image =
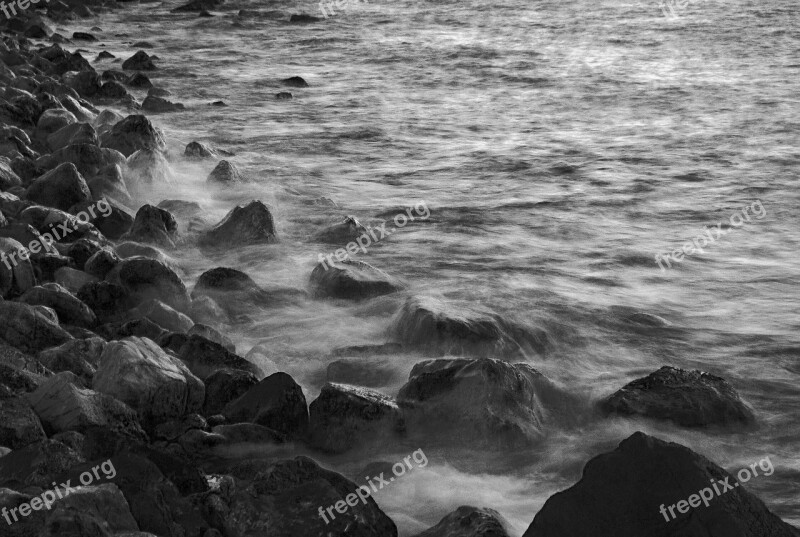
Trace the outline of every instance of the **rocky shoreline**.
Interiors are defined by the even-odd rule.
[[[171,173],[164,135],[145,114],[183,110],[144,74],[156,68],[151,55],[140,49],[123,60],[120,70],[99,71],[76,50],[78,42],[95,40],[91,28],[67,38],[52,31],[55,24],[78,17],[90,28],[93,15],[113,4],[52,0],[2,22],[0,125],[0,382],[0,502],[2,535],[93,537],[397,536],[398,528],[371,497],[328,522],[317,515],[318,506],[336,505],[359,484],[305,456],[269,458],[266,448],[299,446],[319,454],[366,453],[392,443],[445,449],[466,444],[493,454],[536,446],[554,426],[578,426],[582,402],[529,365],[484,357],[500,355],[516,360],[548,351],[548,335],[479,309],[454,313],[435,300],[410,296],[401,307],[390,330],[393,345],[432,357],[417,364],[396,397],[345,382],[329,382],[310,405],[296,379],[243,358],[225,332],[252,309],[307,300],[362,301],[409,290],[410,285],[363,261],[329,261],[309,274],[309,292],[265,290],[236,268],[210,266],[195,282],[188,282],[166,253],[190,244],[207,252],[279,241],[271,208],[257,199],[233,208],[221,222],[207,222],[196,203],[177,199],[142,205],[138,194]],[[739,487],[713,505],[666,523],[657,508],[690,496],[710,480],[733,477],[711,461],[685,447],[637,432],[587,464],[581,481],[552,497],[532,519],[524,537],[610,536],[797,537],[800,531],[777,518],[757,497]],[[596,403],[591,419],[648,418],[694,429],[758,427],[758,416],[723,378],[666,366]],[[495,506],[462,506],[419,537],[503,537],[511,531]],[[116,471],[108,483],[83,485],[48,509],[27,508],[56,483],[83,483],[82,476],[106,460]],[[220,159],[207,181],[225,185],[249,180],[232,162]],[[339,247],[362,233],[354,218],[320,233]],[[366,360],[334,362],[328,376],[363,376]],[[221,0],[196,0],[175,10],[207,16],[224,4]],[[192,141],[181,159],[219,159],[226,154]],[[225,458],[232,449],[256,446],[266,454],[255,458]],[[369,358],[382,354],[385,346],[352,350]],[[127,88],[149,89],[141,104]],[[648,320],[642,329],[669,330]],[[305,14],[289,22],[315,22]]]

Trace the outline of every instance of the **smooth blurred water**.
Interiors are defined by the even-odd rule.
[[[263,285],[304,288],[319,253],[331,253],[335,246],[313,242],[313,234],[351,213],[367,223],[390,217],[406,206],[424,200],[432,218],[407,226],[358,257],[412,283],[412,293],[444,296],[457,308],[478,303],[529,325],[545,328],[556,345],[546,356],[530,356],[531,364],[590,403],[664,364],[708,370],[729,379],[756,411],[762,427],[751,433],[707,433],[630,420],[588,420],[584,426],[556,430],[537,453],[462,456],[429,453],[431,462],[376,498],[406,536],[431,525],[460,504],[486,505],[503,512],[520,535],[547,497],[577,481],[584,462],[639,429],[684,443],[732,471],[770,455],[777,472],[748,484],[780,517],[800,525],[797,399],[800,368],[797,210],[799,25],[797,5],[788,0],[693,2],[674,19],[666,18],[656,2],[564,1],[374,1],[308,26],[236,17],[237,8],[319,13],[315,3],[236,2],[210,19],[167,12],[179,2],[134,5],[100,19],[107,51],[127,59],[133,41],[152,41],[161,67],[151,78],[190,108],[185,112],[154,117],[168,136],[180,185],[154,189],[147,201],[177,198],[198,200],[218,219],[236,202],[258,197],[274,207],[281,243],[235,250],[211,260],[192,248],[175,253],[191,281],[212,266],[227,265],[245,270]],[[301,381],[310,402],[317,394],[334,347],[382,342],[397,302],[386,298],[369,305],[318,303],[277,309],[229,330],[242,354],[259,344],[263,355]],[[180,159],[185,143],[202,140],[237,153],[233,161],[259,180],[257,185],[224,190],[204,184],[213,163],[193,164]],[[767,215],[741,226],[663,274],[653,256],[672,251],[759,199]],[[637,310],[657,315],[673,324],[672,330],[639,330],[623,319]],[[392,395],[420,355],[391,356],[397,374],[382,389]],[[308,80],[310,88],[283,88],[279,81],[295,74]],[[344,471],[365,463],[343,458],[327,462]],[[379,458],[392,461],[409,452],[398,446]],[[313,204],[321,195],[334,199],[339,209]],[[286,89],[295,95],[292,101],[275,100],[274,93]],[[218,109],[207,104],[220,98],[230,106]]]

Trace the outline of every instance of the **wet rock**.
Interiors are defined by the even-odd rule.
[[[101,281],[88,284],[78,290],[77,297],[91,308],[98,318],[99,322],[106,323],[117,319],[118,315],[122,312],[126,311],[135,305],[134,300],[131,295],[123,286],[105,281]]]
[[[84,178],[96,176],[100,171],[101,167],[106,166],[108,162],[107,156],[103,153],[110,150],[100,149],[96,144],[80,143],[81,144],[70,145],[55,151],[51,154],[43,156],[36,160],[36,166],[44,171],[51,170],[65,163],[72,163]],[[90,181],[87,181],[87,185],[91,190]]]
[[[128,233],[122,237],[122,240],[130,240],[145,243],[150,243],[167,248],[175,248],[175,241],[177,238],[177,223],[174,217],[169,211],[148,204],[141,207],[137,212],[133,225]]]
[[[134,217],[127,208],[120,204],[111,200],[106,200],[107,205],[102,207],[102,215],[93,221],[94,226],[106,237],[113,240],[117,240],[130,230],[134,221]]]
[[[59,345],[73,338],[57,324],[57,319],[53,318],[52,311],[48,313],[44,307],[5,301],[0,303],[0,319],[4,319],[4,323],[0,327],[0,338],[10,345],[27,352],[35,352]]]
[[[313,237],[316,241],[334,244],[343,244],[355,241],[362,235],[369,237],[369,229],[365,226],[354,216],[347,216],[339,223],[326,228]]]
[[[190,414],[178,420],[169,421],[162,423],[155,427],[153,436],[156,439],[166,440],[171,442],[175,441],[190,430],[199,430],[204,431],[208,430],[208,425],[205,419],[200,414]]]
[[[80,101],[68,95],[60,98],[62,105],[74,115],[78,121],[85,122],[93,122],[97,115],[88,107],[92,106],[87,102],[82,100]]]
[[[126,259],[139,256],[149,258],[160,262],[173,269],[172,263],[169,257],[156,247],[133,242],[124,242],[117,245],[116,248],[117,253],[122,259]]]
[[[91,98],[95,96],[101,88],[102,82],[99,74],[92,70],[90,71],[84,71],[77,73],[68,73],[62,77],[67,86],[73,89],[83,98]]]
[[[395,442],[405,433],[405,423],[397,403],[389,397],[369,389],[349,385],[328,383],[323,388],[319,396],[310,406],[309,444],[325,452],[340,453],[347,451],[357,446],[372,446],[378,444]]]
[[[147,438],[139,423],[137,413],[125,404],[110,396],[80,387],[81,381],[72,372],[62,372],[46,380],[36,391],[25,396],[47,430],[54,432],[76,431],[82,433],[94,428],[99,428],[127,439],[132,442],[146,442]]]
[[[91,193],[84,179],[78,171],[75,165],[71,163],[64,163],[34,181],[28,189],[27,194],[28,199],[45,206],[57,208],[66,211],[72,206],[85,201],[91,201]]]
[[[0,446],[8,447],[13,450],[22,448],[28,445],[46,439],[45,434],[39,419],[28,403],[22,398],[10,398],[4,399],[0,398]]]
[[[137,410],[145,423],[150,422],[156,424],[166,420],[179,418],[187,414],[198,412],[202,407],[205,396],[204,384],[179,360],[170,356],[149,339],[131,337],[123,340],[110,342],[106,347],[101,357],[100,365],[94,378],[93,388],[98,391],[113,396]]]
[[[276,373],[264,379],[241,396],[227,404],[222,413],[229,422],[247,422],[259,424],[286,435],[291,438],[299,438],[304,435],[308,427],[308,409],[302,389],[287,373]]]
[[[292,87],[296,87],[300,88],[309,87],[309,85],[302,77],[294,76],[289,78],[282,80],[283,84]]]
[[[126,89],[120,82],[114,81],[109,81],[104,83],[97,93],[97,97],[101,99],[111,99],[113,100],[127,98],[129,95]]]
[[[89,123],[72,123],[49,135],[47,141],[52,152],[74,144],[83,144],[98,145],[98,138],[95,130]]]
[[[89,33],[83,32],[74,32],[72,37],[74,40],[93,41],[97,41],[97,38],[93,35]]]
[[[736,535],[758,537],[795,537],[798,532],[769,511],[761,501],[743,487],[732,488],[721,495],[715,495],[710,484],[727,480],[732,487],[738,480],[713,462],[685,447],[637,432],[622,442],[614,451],[597,456],[586,464],[580,481],[568,489],[550,497],[531,523],[523,537],[559,537],[565,535],[591,535],[597,537],[637,537],[645,535],[656,537],[679,535],[683,537],[731,536]],[[660,507],[671,506],[676,518],[658,512]],[[713,499],[706,506],[699,496],[706,489]],[[687,505],[687,499],[697,497],[697,507]],[[682,506],[675,512],[675,503]]]
[[[138,88],[152,88],[153,84],[147,76],[141,73],[136,73],[130,76],[125,83],[127,85],[131,87]]]
[[[163,136],[144,115],[131,115],[116,125],[107,133],[101,137],[102,146],[118,150],[127,157],[141,149],[147,149],[157,151],[162,151],[167,147]]]
[[[153,87],[149,89],[147,95],[149,96],[162,97],[164,98],[169,97],[173,94],[169,90],[162,88]]]
[[[0,295],[4,298],[9,298],[21,295],[36,284],[36,281],[33,268],[29,260],[21,258],[18,253],[23,249],[23,245],[19,242],[13,239],[4,237],[0,237]],[[11,254],[15,254],[16,264],[11,261]]]
[[[17,222],[23,224],[30,225],[36,233],[48,234],[42,243],[42,248],[45,250],[47,245],[58,237],[73,240],[78,236],[88,232],[92,229],[90,225],[79,223],[76,217],[64,211],[50,207],[46,207],[39,205],[31,205],[20,212],[17,217]],[[64,228],[72,231],[67,233]],[[49,249],[54,250],[54,246]]]
[[[264,376],[259,367],[243,358],[228,351],[221,345],[197,335],[192,335],[181,347],[177,355],[189,368],[193,374],[204,380],[219,369],[237,369],[249,372],[258,377]]]
[[[135,319],[142,318],[146,318],[152,321],[161,327],[171,332],[186,333],[192,328],[193,324],[190,318],[183,314],[176,311],[160,301],[155,299],[151,299],[141,304],[136,308],[127,313],[128,317]]]
[[[447,515],[435,526],[415,536],[417,537],[509,537],[509,524],[498,512],[492,509],[467,506],[461,506],[455,511]]]
[[[212,171],[207,178],[207,182],[214,182],[224,184],[246,182],[250,180],[242,174],[236,166],[226,160],[222,160]]]
[[[213,373],[204,380],[206,388],[206,396],[203,411],[204,415],[209,416],[221,413],[227,404],[243,395],[250,389],[258,384],[258,380],[256,376],[250,372],[238,369],[220,369]]]
[[[90,486],[81,486],[63,499],[56,502],[47,518],[46,526],[40,537],[56,537],[78,535],[113,535],[121,537],[133,537],[145,535],[141,533],[123,493],[114,483],[95,482]],[[105,473],[99,472],[102,478],[111,479]]]
[[[298,14],[292,14],[289,19],[289,23],[298,24],[303,24],[317,22],[324,20],[322,18],[303,13]]]
[[[277,241],[273,217],[267,206],[257,199],[244,206],[237,206],[219,223],[201,236],[199,242],[201,246],[212,247],[223,246],[227,248],[244,245],[264,243],[273,243]]]
[[[14,171],[11,166],[11,161],[6,157],[0,157],[0,190],[6,190],[23,185],[22,184],[22,180]]]
[[[98,55],[95,61],[98,61],[106,59],[112,59],[117,57],[107,51],[101,51]]]
[[[753,412],[742,400],[731,385],[725,379],[700,371],[692,371],[664,366],[657,371],[645,377],[633,381],[603,401],[601,407],[605,413],[629,416],[636,415],[662,420],[670,420],[682,426],[691,427],[728,426],[753,424],[756,420]]]
[[[91,329],[97,324],[97,318],[90,308],[62,287],[54,283],[47,283],[42,286],[33,287],[27,291],[19,298],[20,302],[32,305],[40,305],[50,307],[58,314],[59,320],[63,323]]]
[[[168,162],[161,152],[153,150],[147,149],[137,151],[130,156],[127,160],[125,170],[125,174],[126,182],[131,192],[137,193],[141,195],[150,192],[154,184],[173,183],[173,173]]]
[[[156,341],[165,336],[168,332],[159,325],[152,321],[146,318],[142,318],[130,321],[121,321],[104,325],[97,329],[99,334],[109,340],[113,340],[122,339],[128,337],[136,337],[145,338]]]
[[[36,357],[39,362],[50,370],[56,373],[68,371],[74,374],[83,381],[86,386],[90,385],[99,363],[100,357],[106,345],[106,341],[99,337],[93,337],[85,339],[73,339],[61,345],[40,352]]]
[[[389,358],[383,358],[375,356],[345,359],[336,360],[330,363],[327,368],[326,375],[328,382],[336,383],[353,384],[373,388],[379,388],[393,386],[403,382],[405,376],[401,372],[395,359]]]
[[[314,296],[318,298],[337,298],[353,300],[360,300],[397,292],[404,289],[405,285],[399,280],[363,261],[346,260],[342,262],[334,261],[329,267],[326,262],[318,264],[312,272],[310,282]]]
[[[210,104],[211,106],[222,107],[227,107],[228,105],[223,101],[219,100],[211,103]]]
[[[142,109],[149,112],[156,113],[162,113],[180,111],[185,110],[185,106],[181,103],[174,103],[163,98],[151,95],[148,95],[142,103]]]
[[[399,404],[404,408],[409,430],[417,434],[427,434],[431,441],[456,442],[458,446],[465,443],[493,448],[527,447],[543,438],[550,423],[567,420],[575,411],[569,407],[575,404],[571,397],[537,371],[526,364],[511,364],[497,359],[440,359],[420,362],[414,366],[407,382],[401,389],[397,398]]]
[[[214,9],[224,4],[224,0],[191,0],[190,2],[172,10],[172,11],[177,13],[182,12],[200,12]]]
[[[193,141],[188,144],[185,149],[184,155],[189,158],[212,158],[214,155],[208,147],[203,144],[199,142]]]
[[[55,271],[54,276],[54,281],[72,293],[76,293],[84,286],[90,283],[97,282],[96,278],[80,270],[68,267],[63,267]]]
[[[189,335],[197,335],[220,345],[230,352],[235,354],[236,350],[234,343],[226,336],[222,334],[217,330],[209,326],[199,323],[193,325],[187,333]]]
[[[184,283],[174,271],[159,261],[142,257],[134,257],[122,260],[107,276],[107,281],[119,284],[126,288],[138,303],[154,298],[160,300],[179,311],[186,311],[190,303],[190,299]]]
[[[84,271],[100,280],[104,279],[108,273],[119,263],[120,259],[114,251],[108,247],[104,247],[91,255],[86,261],[84,265]]]
[[[289,100],[293,98],[293,96],[291,92],[279,92],[275,94],[276,99],[281,100]]]
[[[35,486],[44,489],[52,489],[52,482],[55,476],[64,472],[84,462],[81,455],[62,443],[52,439],[46,439],[31,444],[23,448],[13,451],[0,459],[0,486],[20,483],[24,486]]]
[[[142,50],[138,50],[134,55],[123,62],[122,66],[123,70],[151,71],[157,69],[149,55]]]

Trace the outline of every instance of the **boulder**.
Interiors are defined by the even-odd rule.
[[[73,373],[83,381],[85,385],[91,385],[92,379],[100,362],[100,357],[106,345],[106,341],[99,337],[93,337],[84,339],[73,339],[61,345],[40,352],[36,358],[43,366],[56,373],[68,371]]]
[[[101,216],[93,222],[96,228],[106,237],[113,240],[117,240],[130,230],[134,221],[134,217],[127,208],[111,200],[106,200],[108,210],[103,212]]]
[[[181,103],[174,103],[164,98],[152,95],[148,95],[142,103],[142,109],[148,112],[155,113],[162,113],[180,111],[185,110],[185,106]]]
[[[80,486],[73,492],[56,502],[52,507],[52,512],[48,514],[46,526],[40,537],[84,536],[95,536],[114,535],[118,537],[140,535],[138,525],[131,512],[126,498],[115,483],[101,482],[86,486]],[[112,479],[105,474],[98,472],[104,479]]]
[[[444,517],[436,526],[416,535],[416,537],[509,537],[509,524],[498,512],[492,509],[467,506],[461,506],[455,511]]]
[[[93,122],[97,115],[90,109],[93,108],[91,104],[85,101],[76,99],[69,95],[65,95],[59,99],[63,106],[68,110],[73,113],[78,121],[89,122]]]
[[[249,422],[259,424],[286,435],[291,438],[299,438],[304,435],[308,426],[308,408],[302,389],[291,376],[285,373],[278,372],[262,380],[242,395],[225,406],[222,413],[229,422]]]
[[[285,443],[286,439],[282,434],[271,429],[257,424],[247,423],[238,423],[236,424],[215,426],[212,430],[212,434],[223,436],[226,445],[246,443],[262,444],[266,443],[277,444]]]
[[[212,158],[214,155],[210,149],[205,145],[197,141],[193,141],[188,144],[185,149],[184,155],[189,158]]]
[[[36,352],[59,345],[73,338],[58,325],[57,319],[52,311],[44,307],[5,301],[0,303],[0,319],[5,320],[0,327],[0,338],[10,345],[27,352]]]
[[[166,420],[179,418],[187,414],[197,412],[201,409],[205,396],[205,390],[202,381],[193,375],[181,361],[167,354],[151,340],[135,337],[130,337],[123,340],[110,342],[106,347],[101,357],[100,365],[94,378],[93,386],[95,390],[115,397],[138,411],[144,422],[156,424]]]
[[[9,298],[21,295],[36,284],[36,280],[33,268],[29,259],[22,259],[18,253],[24,248],[21,243],[11,238],[0,237],[0,296],[4,298]],[[14,255],[13,259],[9,256]]]
[[[91,201],[92,193],[75,165],[70,162],[66,162],[35,180],[28,189],[27,194],[28,199],[45,206],[67,211],[72,206],[85,201]]]
[[[223,159],[212,171],[207,178],[207,182],[212,182],[224,184],[245,182],[250,180],[244,176],[235,165]]]
[[[256,305],[267,305],[271,302],[275,302],[274,298],[268,293],[262,289],[246,274],[238,270],[226,267],[217,267],[201,274],[192,292],[192,298],[196,300],[202,297],[209,297],[224,308],[230,313],[242,310],[242,305],[247,310]]]
[[[53,309],[59,315],[59,320],[63,323],[91,329],[97,324],[97,319],[93,311],[85,304],[62,287],[54,283],[50,283],[34,287],[25,292],[19,299],[20,302],[32,305],[42,305]]]
[[[47,142],[52,152],[74,144],[86,144],[98,146],[98,138],[95,129],[88,123],[73,123],[67,125],[48,136]]]
[[[93,70],[75,73],[69,73],[62,77],[66,85],[76,91],[80,97],[87,98],[93,98],[101,88],[101,79],[97,72]]]
[[[206,388],[205,401],[203,410],[203,414],[207,416],[212,416],[221,413],[228,403],[235,400],[246,393],[252,388],[258,384],[258,378],[253,374],[247,371],[235,369],[220,369],[213,373],[204,380]]]
[[[314,296],[320,298],[336,298],[358,300],[371,298],[400,291],[406,287],[402,282],[369,264],[361,261],[346,260],[342,262],[335,262],[329,267],[324,262],[317,265],[310,276],[310,281]]]
[[[126,204],[132,204],[133,202],[123,176],[122,167],[117,164],[112,164],[101,169],[95,176],[90,178],[87,183],[92,193],[94,199],[112,198]],[[130,210],[118,204],[115,204],[125,215],[124,227],[120,230],[114,229],[108,226],[110,232],[118,235],[115,237],[105,235],[114,240],[118,240],[122,233],[126,232],[133,223],[134,216],[129,214]]]
[[[764,503],[738,483],[735,478],[713,462],[685,447],[637,432],[619,444],[615,450],[595,457],[586,464],[579,482],[568,489],[551,496],[536,515],[523,537],[561,537],[567,535],[591,535],[595,537],[733,537],[796,537],[800,532],[782,521],[768,510]],[[720,495],[714,494],[711,484],[724,491],[724,481],[731,487]],[[700,494],[705,494],[709,501],[701,501]]]
[[[117,124],[108,132],[101,136],[102,146],[118,150],[127,157],[139,150],[144,149],[159,151],[165,151],[166,143],[163,136],[144,115],[131,115]]]
[[[725,379],[697,370],[692,371],[665,366],[646,377],[635,380],[601,402],[601,409],[608,414],[617,414],[627,416],[641,416],[661,420],[670,420],[682,426],[693,427],[751,425],[756,421],[753,411],[744,403],[736,391]]]
[[[105,323],[120,319],[123,313],[135,306],[135,301],[128,290],[119,284],[115,284],[105,281],[93,282],[81,287],[77,294],[77,298],[90,307],[98,318],[98,322]]]
[[[277,241],[274,221],[271,212],[261,201],[255,200],[244,206],[237,206],[219,223],[201,236],[199,242],[201,246],[212,247],[223,247],[227,248],[244,245],[268,243],[273,243]]]
[[[403,409],[409,431],[458,446],[469,445],[480,445],[490,449],[505,449],[530,447],[544,438],[549,424],[555,422],[562,423],[577,412],[576,401],[568,394],[527,364],[511,364],[501,360],[485,359],[444,359],[423,361],[413,367],[407,383],[400,389],[397,400]]]
[[[224,2],[224,0],[191,0],[191,1],[183,5],[173,9],[172,11],[177,13],[184,12],[200,12],[209,10],[213,10],[221,6]]]
[[[358,446],[366,448],[394,443],[405,433],[405,422],[397,403],[390,398],[378,392],[361,387],[342,384],[327,383],[323,388],[318,398],[310,404],[309,439],[310,445],[325,452],[341,453]]]
[[[119,99],[123,99],[129,95],[126,89],[121,83],[113,80],[104,83],[100,89],[98,90],[97,97],[103,99],[110,99],[114,100]]]
[[[369,229],[365,226],[354,216],[350,215],[345,217],[342,222],[335,224],[324,229],[314,236],[315,241],[324,242],[331,244],[345,244],[349,242],[355,242],[360,236],[365,235],[369,238]]]
[[[259,367],[244,358],[230,352],[221,345],[197,335],[191,335],[176,354],[189,368],[193,374],[204,380],[220,369],[237,369],[251,373],[259,378],[264,375]]]
[[[81,382],[72,372],[62,372],[46,380],[36,391],[25,396],[47,430],[56,433],[70,431],[85,433],[94,428],[101,428],[107,433],[113,433],[129,442],[146,442],[147,438],[139,423],[137,413],[127,405],[111,396],[80,387]]]
[[[147,204],[137,211],[133,225],[128,233],[123,236],[121,240],[128,240],[145,243],[151,243],[163,247],[174,248],[177,237],[177,223],[174,217],[169,211]]]
[[[11,485],[16,487],[23,486],[33,486],[52,490],[54,478],[58,475],[84,462],[83,456],[61,442],[53,439],[43,439],[16,450],[0,458],[0,486]]]
[[[91,255],[86,261],[84,265],[84,271],[93,276],[101,280],[105,278],[108,273],[121,261],[119,257],[110,247],[104,247]]]
[[[71,292],[77,294],[82,287],[88,284],[97,282],[97,278],[83,271],[68,267],[63,267],[56,270],[54,274],[54,281]]]
[[[121,285],[127,289],[137,304],[154,298],[160,300],[179,311],[186,311],[190,303],[189,295],[185,285],[179,276],[171,269],[163,263],[153,259],[137,256],[122,260],[106,277],[107,281]]]
[[[108,159],[105,152],[111,151],[102,149],[95,144],[83,143],[68,145],[49,154],[41,157],[35,161],[37,168],[47,171],[55,168],[64,163],[70,163],[74,164],[78,171],[84,178],[88,177],[93,178],[86,182],[92,192],[90,182],[99,174],[102,169],[108,165]]]
[[[170,166],[163,154],[159,151],[148,149],[143,149],[135,152],[128,158],[124,170],[126,183],[133,192],[141,194],[151,191],[154,184],[172,183],[174,180],[174,175]]]
[[[29,404],[22,398],[10,398],[6,399],[0,398],[0,446],[8,447],[14,450],[22,448],[28,445],[46,438],[41,422]]]
[[[126,70],[149,71],[157,69],[149,55],[145,51],[140,50],[122,63],[122,68]]]
[[[153,87],[153,85],[149,78],[145,75],[141,73],[136,73],[128,78],[127,79],[126,84],[131,87],[148,89]]]
[[[6,157],[0,157],[0,190],[8,190],[14,187],[18,187],[22,185],[22,180],[12,168],[11,165],[11,161]]]
[[[217,330],[204,324],[198,323],[193,325],[187,333],[189,336],[193,335],[197,335],[220,345],[230,352],[236,354],[236,349],[235,344],[226,336],[222,334]]]
[[[302,77],[294,76],[289,78],[282,80],[283,84],[287,86],[301,88],[305,87],[309,87],[309,85]]]
[[[157,299],[151,299],[144,302],[131,311],[127,313],[128,318],[135,319],[139,319],[146,318],[155,323],[164,329],[173,332],[186,333],[192,328],[193,324],[190,318],[183,314],[178,312]]]

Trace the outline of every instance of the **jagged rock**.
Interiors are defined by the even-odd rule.
[[[136,73],[128,78],[126,82],[125,82],[128,86],[138,88],[152,88],[153,84],[147,76],[141,73]]]
[[[227,404],[222,413],[229,422],[247,422],[259,424],[286,435],[292,438],[299,438],[304,435],[308,427],[308,408],[302,389],[287,373],[275,373],[261,381],[239,397]]]
[[[224,184],[245,182],[249,180],[240,172],[236,166],[226,160],[222,160],[212,171],[207,178],[207,182],[215,182]]]
[[[188,144],[185,149],[184,154],[186,157],[193,158],[212,158],[214,155],[210,149],[203,144],[199,142],[193,141]]]
[[[76,431],[84,434],[94,428],[102,428],[107,433],[111,433],[131,441],[147,442],[147,438],[139,423],[136,412],[114,397],[76,386],[82,382],[72,372],[62,372],[46,380],[36,391],[25,396],[47,430],[54,432]]]
[[[167,147],[163,136],[144,115],[130,115],[124,120],[118,123],[108,132],[101,136],[102,146],[118,150],[127,157],[141,149],[147,149],[157,151],[163,151]]]
[[[189,317],[176,311],[160,301],[155,299],[151,299],[141,304],[136,308],[128,313],[129,318],[137,319],[140,318],[146,318],[152,321],[161,327],[172,332],[185,333],[189,331],[194,324]]]
[[[91,193],[84,179],[78,171],[75,165],[71,163],[64,163],[34,181],[28,189],[27,194],[28,199],[45,206],[57,208],[66,211],[76,204],[87,201],[91,201]]]
[[[420,362],[413,367],[407,383],[400,390],[397,399],[402,408],[410,431],[428,435],[432,441],[452,442],[456,445],[480,445],[490,448],[505,448],[530,446],[543,438],[550,423],[560,420],[568,420],[575,412],[573,398],[527,364],[512,364],[496,359],[441,359]]]
[[[4,399],[0,398],[0,446],[8,447],[13,450],[22,448],[30,444],[46,438],[42,425],[36,414],[27,402],[22,398],[12,398]]]
[[[128,233],[122,237],[122,240],[128,240],[146,243],[151,243],[162,247],[175,248],[174,240],[177,239],[177,223],[174,217],[170,212],[163,209],[147,204],[140,208],[137,212],[133,225]]]
[[[190,299],[185,285],[179,276],[171,269],[159,261],[138,256],[122,260],[106,277],[106,281],[119,284],[126,288],[134,299],[139,303],[153,298],[158,299],[177,310],[182,312],[188,310]]]
[[[34,272],[30,260],[21,258],[18,253],[23,249],[23,245],[19,242],[13,239],[5,237],[0,237],[0,296],[7,298],[18,296],[22,294],[36,284]],[[13,252],[16,264],[12,262],[10,256]]]
[[[696,427],[746,425],[752,424],[756,421],[752,410],[744,403],[731,385],[723,378],[699,371],[691,371],[664,366],[657,371],[645,377],[633,381],[603,401],[601,407],[605,413],[625,415],[637,415],[656,419],[669,420],[686,427]]]
[[[277,241],[273,217],[267,206],[257,199],[244,206],[237,206],[219,223],[201,236],[199,242],[201,246],[214,247],[223,246],[227,248],[243,245],[266,243],[273,243]]]
[[[309,87],[309,85],[302,77],[295,76],[282,80],[283,84],[292,87],[299,87],[297,88]]]
[[[39,362],[50,370],[56,373],[67,371],[71,372],[84,381],[85,385],[90,385],[99,363],[100,357],[107,343],[101,337],[92,337],[85,339],[73,339],[59,346],[42,351],[36,356]]]
[[[203,383],[179,360],[170,356],[150,340],[134,337],[111,342],[106,347],[101,357],[101,361],[93,382],[93,388],[100,392],[109,394],[126,403],[139,412],[145,422],[158,422],[182,417],[187,414],[197,412],[201,409],[205,396]]]
[[[247,371],[232,369],[220,369],[213,373],[204,380],[206,388],[206,395],[203,412],[207,416],[212,416],[221,413],[227,404],[243,395],[251,388],[258,384],[258,380],[256,376]]]
[[[28,290],[19,298],[20,302],[32,305],[40,305],[52,308],[59,315],[59,320],[63,323],[91,329],[97,324],[97,318],[90,308],[62,287],[54,283],[48,283],[41,286],[37,286]]]
[[[435,526],[415,536],[417,537],[509,537],[509,524],[498,512],[492,509],[467,506],[461,506],[455,511],[447,515]]]
[[[310,404],[309,443],[313,446],[326,452],[339,453],[347,451],[358,445],[365,446],[394,442],[405,433],[405,423],[397,403],[389,397],[369,389],[349,385],[328,383],[323,388],[318,398]]]
[[[549,498],[526,531],[523,537],[559,537],[567,535],[591,535],[595,537],[729,537],[733,536],[764,537],[795,537],[800,533],[771,513],[761,501],[743,487],[735,487],[736,479],[711,461],[683,446],[637,432],[622,442],[614,451],[597,456],[586,464],[580,481],[568,489]],[[721,495],[715,495],[711,486],[727,480],[731,488]],[[662,507],[672,507],[675,518],[658,510]],[[708,490],[709,502],[701,501],[700,495]],[[687,499],[697,496],[697,506],[688,504]],[[684,504],[675,512],[675,504]]]
[[[204,380],[220,369],[237,369],[249,372],[258,377],[264,376],[259,367],[243,358],[228,351],[221,345],[197,335],[191,335],[181,347],[177,355],[189,368],[193,374]]]
[[[34,353],[63,343],[73,338],[57,324],[57,319],[52,318],[56,315],[43,307],[5,301],[0,303],[0,319],[5,320],[0,327],[0,339],[21,350]]]
[[[123,62],[122,65],[123,70],[151,71],[157,69],[149,55],[142,50],[138,50],[134,55]]]
[[[361,261],[346,260],[342,262],[335,262],[329,266],[325,263],[318,264],[312,272],[310,280],[314,296],[357,300],[366,299],[399,291],[406,287],[402,282],[381,270]]]

